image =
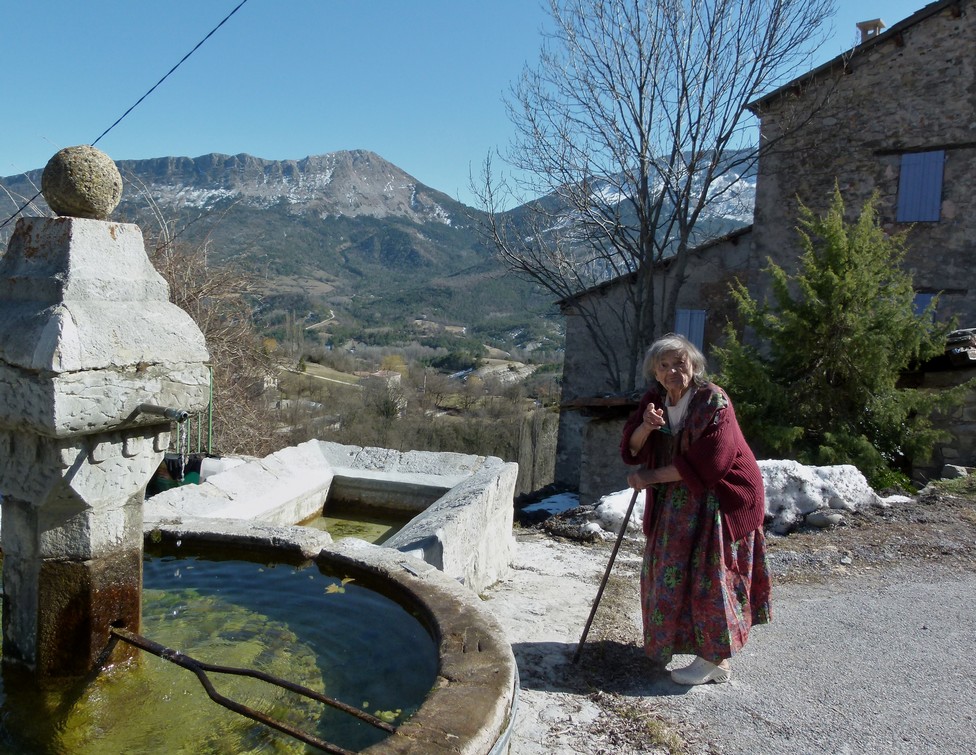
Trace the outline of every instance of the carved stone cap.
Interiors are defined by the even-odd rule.
[[[168,301],[168,285],[149,263],[138,226],[77,218],[23,218],[19,220],[6,254],[0,257],[0,363],[41,374],[121,369],[141,364],[209,362],[203,335],[186,312]]]
[[[170,301],[167,283],[152,266],[147,256],[142,232],[137,225],[68,217],[53,218],[19,218],[5,255],[0,256],[0,311],[13,301],[33,302],[40,307],[70,301],[113,301],[117,302]]]

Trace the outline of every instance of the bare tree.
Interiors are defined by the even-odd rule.
[[[258,290],[258,281],[230,265],[215,265],[208,262],[206,244],[199,248],[184,248],[163,230],[150,255],[151,262],[169,284],[171,301],[187,311],[203,333],[210,353],[213,385],[213,451],[217,453],[263,456],[278,449],[283,441],[275,435],[275,418],[265,399],[265,383],[275,375],[276,368],[264,348],[251,318],[251,298]]]
[[[553,27],[547,32],[538,65],[526,68],[507,101],[517,135],[504,159],[514,171],[508,178],[495,173],[489,156],[478,189],[488,218],[487,231],[501,258],[517,273],[544,286],[560,299],[571,298],[599,283],[625,275],[634,276],[627,305],[610,312],[581,297],[574,301],[616,390],[633,390],[641,351],[648,340],[672,328],[677,295],[684,280],[689,248],[709,240],[698,226],[708,206],[732,197],[738,188],[728,178],[751,168],[758,158],[758,137],[747,104],[799,72],[821,40],[824,22],[833,11],[833,0],[548,0]],[[544,199],[525,205],[530,217],[504,211],[514,203],[540,196]],[[653,274],[666,261],[668,276]],[[621,333],[628,347],[620,351]]]

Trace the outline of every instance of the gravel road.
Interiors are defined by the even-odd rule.
[[[637,593],[640,538],[624,542],[579,663],[570,662],[609,557],[610,544],[577,542],[552,537],[535,529],[519,533],[512,576],[485,593],[485,606],[496,615],[511,638],[521,677],[519,710],[511,741],[511,755],[626,753],[976,753],[976,563],[921,557],[878,563],[859,558],[849,567],[833,563],[824,579],[784,582],[774,587],[774,623],[754,629],[747,648],[733,660],[734,675],[730,684],[688,688],[673,684],[667,674],[651,668],[638,644],[640,623]],[[828,546],[838,559],[851,552]]]

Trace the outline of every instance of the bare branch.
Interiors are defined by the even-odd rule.
[[[168,224],[160,222],[160,234],[149,258],[169,284],[171,301],[189,313],[204,335],[211,359],[214,387],[214,419],[213,448],[215,452],[263,456],[278,449],[281,441],[274,434],[275,422],[264,396],[266,382],[275,372],[271,358],[265,351],[252,321],[251,297],[259,291],[258,281],[234,267],[209,263],[207,243],[197,249],[182,247],[170,240],[180,234],[172,234]]]
[[[710,207],[736,193],[731,177],[754,167],[759,153],[756,122],[746,105],[793,77],[809,60],[833,6],[832,0],[548,0],[553,23],[536,65],[525,69],[506,102],[517,136],[504,157],[516,176],[500,183],[486,160],[481,197],[488,216],[486,232],[501,258],[517,273],[538,283],[565,300],[600,283],[631,272],[636,276],[627,311],[610,322],[599,322],[584,302],[574,302],[607,362],[620,362],[612,369],[618,390],[633,390],[639,357],[647,340],[671,327],[689,250],[709,239],[700,223]],[[544,198],[508,213],[502,201],[518,194]],[[627,355],[611,355],[612,343],[619,343],[620,327],[630,347]],[[670,265],[669,279],[651,273],[665,261]]]

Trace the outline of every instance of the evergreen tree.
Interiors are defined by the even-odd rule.
[[[856,223],[846,223],[842,196],[837,188],[828,212],[820,218],[801,205],[799,227],[802,252],[796,274],[790,274],[770,261],[766,271],[771,277],[771,304],[755,302],[740,282],[731,290],[745,324],[754,330],[759,348],[741,342],[730,323],[725,347],[717,351],[723,369],[718,381],[733,395],[745,433],[765,452],[815,464],[854,463],[877,488],[891,483],[915,461],[927,459],[939,435],[929,418],[936,407],[957,403],[962,391],[927,392],[899,386],[899,379],[908,368],[942,353],[950,326],[934,321],[934,300],[922,314],[915,311],[912,278],[901,266],[905,251],[905,234],[888,236],[878,224],[875,195],[865,204]]]

